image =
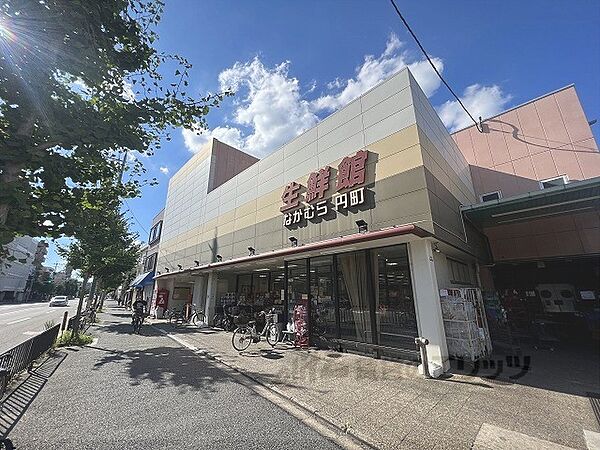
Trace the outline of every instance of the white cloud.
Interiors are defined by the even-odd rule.
[[[169,173],[169,168],[165,166],[161,166],[159,169],[161,173],[165,174],[166,175],[170,174]]]
[[[205,144],[210,141],[213,137],[220,141],[239,149],[243,149],[245,145],[243,140],[241,131],[238,128],[226,126],[220,126],[210,130],[204,130],[199,134],[194,130],[183,129],[182,134],[184,139],[184,143],[187,148],[194,153],[201,151]]]
[[[402,51],[404,43],[400,41],[396,35],[392,33],[389,37],[384,52],[377,58],[372,55],[365,55],[363,64],[357,68],[355,77],[344,81],[337,78],[327,85],[328,89],[339,91],[321,97],[313,101],[314,109],[319,110],[331,111],[339,109],[403,68],[408,67],[427,96],[432,95],[440,85],[440,80],[426,60],[414,60],[407,51]],[[443,61],[438,58],[431,58],[438,71],[443,71]]]
[[[191,152],[198,153],[212,137],[259,157],[264,157],[318,122],[320,114],[337,110],[407,66],[427,96],[433,95],[440,86],[441,81],[426,59],[415,57],[392,32],[387,41],[384,51],[378,56],[366,55],[362,64],[357,69],[354,77],[346,80],[337,78],[326,84],[326,93],[315,99],[314,94],[317,85],[312,81],[307,91],[301,93],[299,80],[289,74],[290,62],[286,61],[273,67],[266,67],[258,56],[248,62],[237,62],[220,73],[218,78],[221,89],[232,89],[237,93],[232,103],[233,110],[227,126],[221,125],[211,130],[206,130],[199,134],[194,130],[182,130],[185,145]],[[511,99],[496,86],[485,87],[474,85],[465,89],[465,101],[478,115],[487,116],[497,112]],[[453,102],[447,102],[437,109],[447,126],[456,129],[466,123],[462,113]],[[432,61],[440,73],[445,69],[442,59],[432,56]]]
[[[284,62],[272,68],[265,67],[260,58],[256,57],[251,61],[244,63],[237,62],[230,68],[223,71],[219,76],[219,82],[222,89],[231,88],[238,93],[238,103],[233,116],[233,123],[251,128],[252,132],[243,138],[243,149],[258,156],[263,156],[274,150],[302,132],[316,124],[318,119],[310,107],[310,103],[301,97],[298,79],[288,76],[289,61]]]
[[[493,116],[501,112],[512,98],[510,94],[504,93],[500,87],[496,85],[488,86],[483,86],[479,84],[474,84],[467,87],[461,97],[461,100],[467,109],[476,120],[480,117],[485,118]],[[446,102],[436,109],[445,126],[452,132],[473,124],[472,120],[468,116],[457,101],[455,100]]]

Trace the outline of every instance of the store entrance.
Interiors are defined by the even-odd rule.
[[[327,345],[326,343],[331,340],[337,338],[336,313],[336,307],[334,287],[334,268],[332,255],[310,259],[310,271],[309,269],[311,308],[311,341],[316,345]]]
[[[394,246],[312,258],[308,262],[309,273],[311,332],[311,342],[316,345],[333,346],[391,357],[413,360],[417,358],[414,339],[418,334],[407,247],[405,244]]]
[[[516,345],[530,345],[540,348],[556,349],[564,347],[599,345],[600,308],[598,296],[600,288],[600,260],[596,258],[583,258],[581,259],[530,262],[514,264],[500,264],[495,267],[493,273],[495,286],[498,293],[498,301],[506,317],[506,327]],[[498,320],[494,317],[494,327],[498,328]]]
[[[507,264],[497,264],[492,270],[496,291],[483,294],[493,348],[496,355],[513,355],[526,359],[532,372],[560,375],[561,379],[574,380],[581,385],[586,380],[596,385],[600,372],[600,261],[596,258],[581,258]]]

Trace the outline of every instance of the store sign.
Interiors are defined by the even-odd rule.
[[[280,209],[284,216],[284,223],[285,227],[300,226],[308,221],[327,217],[332,213],[343,212],[353,207],[357,207],[365,203],[365,197],[366,163],[369,153],[365,150],[360,150],[354,155],[346,157],[338,165],[335,183],[336,193],[330,198],[326,198],[326,193],[330,189],[331,167],[327,166],[309,175],[306,188],[299,183],[291,182],[285,187],[281,197],[283,205]]]

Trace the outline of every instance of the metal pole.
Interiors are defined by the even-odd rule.
[[[423,373],[426,378],[432,378],[429,371],[428,363],[428,359],[426,347],[429,343],[428,339],[420,337],[415,338],[415,343],[420,351],[421,358],[423,369]]]

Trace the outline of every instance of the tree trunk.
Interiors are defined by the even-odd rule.
[[[85,288],[87,283],[89,279],[89,274],[85,274],[82,285],[80,289],[79,296],[78,308],[77,309],[76,318],[73,329],[73,335],[77,336],[79,332],[79,326],[81,314],[85,292]]]

